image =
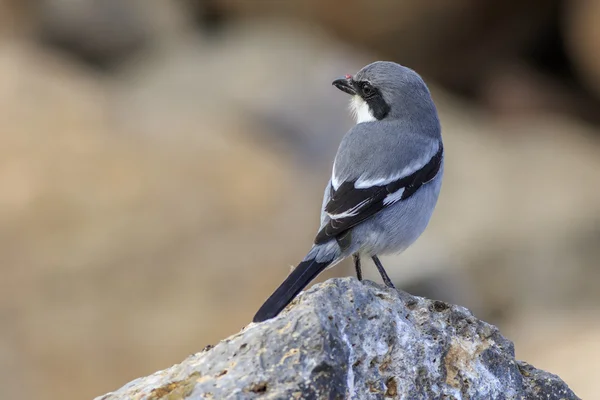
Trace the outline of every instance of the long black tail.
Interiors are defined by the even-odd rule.
[[[310,259],[302,262],[295,268],[285,280],[266,301],[260,308],[254,317],[252,322],[261,322],[274,317],[290,303],[300,291],[304,289],[313,279],[333,262],[333,259],[326,262],[318,262],[314,259]]]

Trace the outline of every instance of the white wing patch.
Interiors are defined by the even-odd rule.
[[[384,198],[383,203],[386,206],[394,203],[400,200],[404,192],[405,188],[402,188],[393,193],[389,194]]]
[[[355,206],[342,213],[338,214],[332,214],[328,213],[328,215],[331,219],[335,220],[344,218],[351,217],[358,215],[360,208],[361,208],[368,203],[371,199],[366,199],[359,203]]]
[[[334,190],[338,190],[341,184],[341,183],[337,177],[336,178],[335,167],[335,159],[334,161],[332,171],[331,183]]]
[[[350,102],[350,107],[352,114],[356,120],[357,124],[365,122],[369,122],[376,121],[376,118],[372,114],[369,106],[360,96],[356,95],[357,96],[353,96]]]
[[[398,173],[390,176],[378,178],[368,177],[364,174],[357,179],[354,186],[358,189],[364,189],[376,186],[383,186],[410,175],[424,167],[430,160],[432,156],[438,149],[437,147],[435,150],[420,159],[414,161],[405,167]]]
[[[354,185],[356,189],[364,189],[369,188],[375,186],[383,186],[407,176],[411,174],[420,169],[423,165],[416,165],[416,163],[404,168],[401,172],[394,175],[380,178],[366,178],[365,175],[361,175],[356,181]]]

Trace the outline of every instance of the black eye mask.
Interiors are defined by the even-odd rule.
[[[378,120],[384,119],[390,111],[390,107],[383,98],[379,89],[374,87],[370,83],[363,81],[355,82],[354,87],[358,95],[366,101],[374,117]]]

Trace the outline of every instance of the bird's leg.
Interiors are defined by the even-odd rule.
[[[395,287],[386,272],[381,262],[378,257],[375,255],[371,257],[376,266],[386,286],[395,289]]]
[[[362,273],[360,257],[359,253],[354,253],[353,255],[354,265],[356,272],[357,279],[360,281],[362,281]]]

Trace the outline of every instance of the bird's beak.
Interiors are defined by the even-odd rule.
[[[353,86],[353,82],[352,77],[342,77],[333,81],[332,84],[333,85],[340,90],[351,95],[357,95],[356,91]]]

